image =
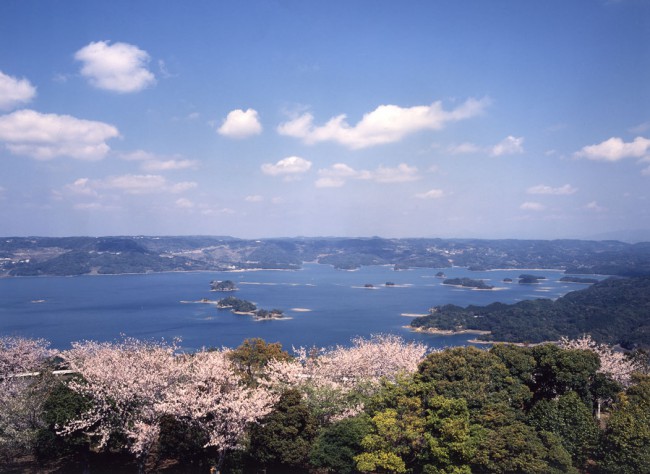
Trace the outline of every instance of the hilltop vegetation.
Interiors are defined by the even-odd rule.
[[[437,268],[460,266],[475,270],[502,268],[538,268],[563,269],[572,274],[602,274],[628,276],[650,275],[650,243],[629,244],[615,241],[541,240],[414,239],[350,238],[298,238],[246,240],[223,237],[156,237],[139,236],[135,237],[67,237],[63,238],[23,237],[0,238],[0,275],[15,276],[100,274],[211,270],[216,271],[244,269],[299,269],[303,262],[315,262],[331,265],[340,269],[353,269],[368,265],[393,265],[396,270],[418,267]]]
[[[354,339],[350,347],[299,349],[290,355],[278,344],[257,339],[247,340],[240,347],[202,350],[193,354],[179,353],[174,345],[127,339],[113,343],[81,342],[61,354],[48,350],[46,341],[0,337],[0,427],[12,436],[0,436],[1,472],[176,472],[181,466],[192,472],[236,472],[437,473],[644,473],[650,470],[650,378],[646,375],[650,368],[585,339],[564,342],[563,348],[550,344],[524,348],[498,344],[487,352],[469,346],[429,352],[423,344],[406,342],[394,336],[378,336],[371,339]],[[67,377],[47,376],[55,363],[72,371]],[[18,464],[30,453],[38,462]],[[15,378],[24,372],[44,374]]]
[[[514,304],[495,303],[485,306],[467,306],[445,305],[432,308],[429,315],[416,318],[411,322],[412,327],[425,330],[431,328],[456,331],[463,330],[474,330],[489,331],[490,335],[480,335],[480,339],[511,342],[528,342],[533,343],[558,340],[562,336],[577,337],[588,332],[598,341],[630,348],[640,346],[650,347],[650,277],[632,278],[609,278],[582,290],[571,292],[556,300],[542,299],[522,301]]]

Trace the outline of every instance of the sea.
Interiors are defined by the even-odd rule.
[[[68,277],[30,277],[0,278],[0,335],[47,339],[55,349],[69,349],[72,342],[85,340],[114,341],[126,336],[145,340],[170,341],[178,338],[182,349],[188,352],[210,347],[236,347],[248,338],[262,338],[268,342],[279,342],[289,351],[294,347],[328,347],[351,344],[352,339],[380,334],[396,334],[408,341],[422,341],[432,348],[466,345],[476,336],[470,334],[436,335],[413,332],[407,327],[414,316],[426,314],[430,307],[452,303],[460,306],[489,304],[495,302],[512,303],[523,300],[543,298],[555,299],[570,291],[586,288],[586,284],[559,282],[564,273],[551,270],[514,270],[470,271],[464,268],[394,270],[392,266],[368,266],[355,271],[338,270],[328,265],[306,263],[300,271],[179,272],[147,274],[91,275]],[[281,309],[287,318],[276,320],[256,320],[248,315],[234,314],[211,303],[201,303],[203,299],[214,301],[231,295],[255,303],[260,309]],[[443,272],[447,278],[466,277],[483,280],[496,288],[492,290],[478,290],[444,285],[437,272]],[[232,293],[210,292],[211,280],[233,280],[239,290]],[[546,277],[538,284],[518,284],[518,276],[523,273]],[[504,278],[511,278],[513,283],[504,283]]]

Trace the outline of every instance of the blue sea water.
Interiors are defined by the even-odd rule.
[[[387,266],[365,267],[357,271],[341,271],[325,265],[307,264],[300,271],[268,271],[173,273],[64,277],[28,277],[0,279],[0,335],[16,335],[46,338],[55,348],[67,349],[72,341],[87,340],[107,341],[119,339],[122,334],[141,339],[170,340],[179,336],[183,348],[190,351],[205,347],[237,347],[245,338],[260,337],[270,342],[280,342],[285,347],[347,345],[354,336],[368,337],[373,334],[388,333],[398,334],[408,340],[423,341],[433,347],[465,345],[472,335],[439,336],[415,333],[406,328],[412,318],[404,314],[424,314],[432,306],[451,303],[463,306],[471,304],[484,305],[496,301],[511,303],[525,299],[555,298],[588,285],[558,282],[563,273],[546,270],[501,270],[482,272],[471,272],[464,268],[395,270]],[[215,300],[233,294],[210,292],[210,280],[234,280],[239,289],[234,296],[254,302],[262,309],[282,309],[288,318],[284,320],[256,321],[249,316],[233,314],[209,304],[191,303],[204,298]],[[442,280],[434,275],[441,270],[450,278],[465,276],[483,280],[498,288],[489,292],[442,285]],[[523,272],[547,277],[539,285],[520,285],[516,279]],[[505,277],[513,278],[514,283],[502,283]],[[385,282],[393,282],[396,286],[386,286]]]

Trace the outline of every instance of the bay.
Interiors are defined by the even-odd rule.
[[[260,337],[270,342],[280,342],[284,347],[348,345],[353,337],[384,333],[398,334],[407,340],[422,341],[435,348],[467,344],[472,335],[443,336],[415,333],[406,328],[413,314],[424,314],[432,306],[451,303],[463,306],[471,304],[484,305],[497,301],[511,303],[526,299],[555,298],[588,285],[560,282],[563,273],[551,270],[499,270],[476,272],[462,268],[395,270],[388,266],[364,267],[356,271],[339,271],[329,266],[309,263],[300,271],[256,271],[234,272],[166,273],[138,275],[101,275],[70,277],[28,277],[0,279],[0,335],[18,335],[26,337],[41,337],[49,340],[54,348],[67,349],[73,341],[85,340],[110,341],[125,336],[155,340],[180,338],[182,348],[191,351],[206,347],[237,347],[245,338]],[[210,292],[210,280],[233,280],[239,289],[234,295],[239,298],[255,302],[261,309],[282,309],[288,318],[282,320],[256,321],[249,316],[233,314],[209,304],[194,303],[204,298],[215,300],[233,294]],[[436,275],[440,270],[449,278],[464,277],[480,279],[498,288],[492,290],[475,290],[444,285]],[[539,285],[517,284],[517,278],[522,272],[547,277]],[[504,283],[503,278],[512,278],[514,283]]]

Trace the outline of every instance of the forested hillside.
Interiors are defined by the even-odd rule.
[[[352,347],[300,349],[289,355],[281,346],[258,339],[247,340],[237,349],[203,350],[193,354],[179,354],[175,345],[127,339],[113,343],[80,342],[61,354],[48,350],[46,341],[0,337],[0,472],[98,472],[221,473],[267,472],[271,474],[302,473],[520,473],[551,474],[588,472],[629,474],[650,472],[650,369],[644,357],[630,358],[587,339],[564,341],[562,347],[550,344],[527,348],[497,345],[487,351],[468,346],[429,352],[423,344],[409,343],[391,335],[353,341]],[[52,368],[68,368],[65,376],[51,377]]]
[[[61,238],[25,237],[0,237],[0,275],[13,276],[139,273],[173,271],[257,269],[299,269],[303,262],[316,262],[330,265],[340,269],[353,269],[369,265],[393,265],[396,271],[415,267],[440,268],[459,266],[475,270],[502,268],[538,268],[561,269],[574,274],[600,274],[630,276],[650,274],[650,243],[629,244],[615,241],[541,240],[414,239],[352,238],[295,238],[248,240],[225,237],[193,236],[183,237],[67,237]]]
[[[596,340],[612,344],[620,344],[625,347],[650,346],[650,277],[610,278],[582,290],[571,292],[556,300],[543,299],[522,301],[514,304],[493,303],[487,306],[473,306],[461,307],[454,305],[447,305],[431,308],[429,315],[416,318],[411,322],[412,327],[425,330],[431,328],[446,330],[474,330],[489,331],[490,335],[480,335],[480,339],[513,342],[531,342],[554,341],[563,336],[578,337],[583,334],[591,334]]]

